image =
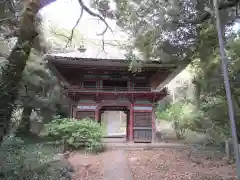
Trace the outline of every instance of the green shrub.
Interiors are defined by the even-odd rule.
[[[54,161],[53,156],[58,153],[58,149],[53,148],[53,147],[42,144],[37,143],[33,144],[27,144],[22,140],[13,136],[10,136],[5,139],[1,145],[0,150],[0,179],[9,180],[18,180],[22,179],[29,180],[57,180],[62,179],[67,180],[63,176],[63,171],[69,166],[59,161]]]
[[[187,129],[188,129],[192,128],[193,124],[193,121],[198,118],[199,114],[199,112],[197,112],[195,107],[193,104],[186,102],[175,102],[177,103],[172,103],[168,108],[163,111],[158,112],[158,118],[166,120],[171,122],[175,131],[176,135],[177,138],[180,139],[184,137]]]
[[[53,140],[55,140],[59,142],[62,142],[69,147],[79,148],[83,146],[87,148],[90,151],[97,151],[101,149],[102,147],[102,143],[103,131],[99,123],[94,120],[88,118],[81,120],[72,119],[68,118],[64,118],[62,119],[56,119],[45,125],[44,131],[43,134],[45,137],[49,137]]]

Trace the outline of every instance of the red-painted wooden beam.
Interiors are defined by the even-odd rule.
[[[152,144],[156,139],[156,116],[154,107],[153,106],[152,115]]]
[[[134,123],[133,108],[133,104],[131,104],[130,109],[130,113],[129,128],[129,141],[132,142],[133,140],[133,129]]]

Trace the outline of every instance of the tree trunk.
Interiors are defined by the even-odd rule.
[[[180,130],[179,125],[180,124],[176,121],[173,122],[174,129],[176,136],[177,140],[180,140],[181,138]]]
[[[24,108],[24,109],[22,113],[22,117],[20,123],[17,128],[15,135],[21,137],[25,136],[30,134],[31,127],[31,123],[30,118],[32,111],[32,107],[27,107],[29,106],[25,107]]]
[[[201,89],[201,85],[199,81],[198,83],[196,79],[193,83],[194,83],[195,87],[195,91],[194,95],[195,103],[197,110],[199,109],[200,105],[200,101]]]
[[[23,71],[26,65],[26,62],[29,56],[31,49],[32,43],[37,35],[35,19],[38,12],[40,8],[40,0],[35,0],[27,4],[27,6],[22,14],[21,23],[19,30],[19,36],[17,42],[14,47],[8,58],[8,64],[3,67],[1,76],[0,89],[0,99],[1,97],[0,106],[0,145],[2,142],[4,136],[8,133],[11,120],[11,116],[14,109],[14,103],[18,96],[18,86],[21,79]]]
[[[27,60],[30,53],[31,47],[29,44],[19,39],[16,44],[8,58],[8,64],[3,67],[2,72],[0,88],[0,99],[1,97],[0,106],[0,144],[2,141],[4,136],[8,133],[9,127],[11,120],[11,116],[14,109],[14,103],[18,96],[18,85],[21,79],[23,70],[24,70],[26,64],[26,60]]]
[[[238,109],[240,109],[240,102],[238,93],[236,92],[234,88],[231,88],[232,92],[232,94],[237,105]],[[239,144],[240,142],[240,124],[238,122],[240,121],[238,120],[237,119],[236,124],[238,139]]]

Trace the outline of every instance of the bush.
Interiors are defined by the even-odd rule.
[[[61,119],[56,119],[45,125],[44,131],[43,134],[45,137],[49,137],[53,140],[55,140],[59,142],[62,142],[69,147],[79,148],[83,146],[87,148],[90,151],[98,151],[103,148],[102,147],[102,143],[103,131],[99,123],[94,120],[88,118],[81,120],[72,119],[68,118],[65,118]]]
[[[187,129],[191,129],[194,123],[192,122],[196,119],[198,119],[199,114],[196,110],[195,106],[193,104],[185,102],[178,102],[171,104],[166,110],[159,112],[158,113],[158,118],[160,118],[171,122],[175,131],[177,139],[185,138],[184,137]]]
[[[27,144],[22,140],[13,136],[10,136],[5,139],[2,144],[0,148],[0,179],[9,180],[17,180],[21,179],[30,180],[36,180],[40,179],[45,180],[57,180],[61,179],[64,180],[68,180],[63,176],[63,172],[69,166],[62,162],[53,160],[53,156],[59,151],[51,146],[45,146],[47,145],[37,143],[33,144]]]

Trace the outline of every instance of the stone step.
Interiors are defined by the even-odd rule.
[[[174,143],[104,143],[105,147],[108,149],[120,149],[137,150],[145,150],[150,149],[167,148],[184,148],[188,147],[187,145]]]

